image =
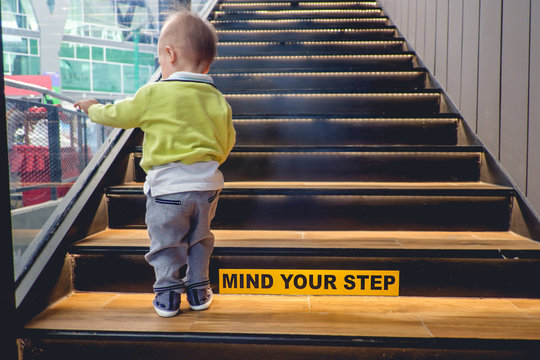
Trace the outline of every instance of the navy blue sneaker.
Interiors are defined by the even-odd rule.
[[[201,311],[199,310],[204,310],[209,308],[212,302],[213,298],[213,294],[212,290],[210,286],[206,288],[200,289],[187,288],[186,293],[188,302],[192,310]]]
[[[177,315],[180,310],[180,306],[181,298],[180,293],[173,291],[163,292],[157,293],[153,302],[154,309],[156,310],[157,314],[163,317],[171,317]]]

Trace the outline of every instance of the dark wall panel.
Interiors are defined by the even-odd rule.
[[[460,108],[463,116],[466,120],[471,128],[476,131],[477,123],[478,82],[479,27],[480,15],[480,0],[468,0],[463,2],[463,33],[461,85]]]
[[[521,189],[526,189],[527,169],[528,95],[529,81],[529,21],[528,17],[530,2],[523,1],[504,1],[503,6],[501,81],[501,92],[500,157],[501,162]]]
[[[415,44],[415,49],[423,62],[443,87],[452,101],[459,109],[465,120],[486,146],[498,159],[520,189],[540,214],[540,21],[540,0],[379,0],[385,9],[394,11],[399,18],[398,28],[411,44]]]
[[[537,20],[540,19],[540,1],[535,0],[531,2],[531,18],[530,58],[529,119],[528,166],[527,196],[538,213],[540,213],[540,22]]]
[[[497,158],[499,155],[499,132],[500,110],[500,79],[501,61],[500,57],[501,51],[501,18],[502,0],[482,0],[480,8],[479,70],[478,79],[478,123],[477,132],[485,144]]]

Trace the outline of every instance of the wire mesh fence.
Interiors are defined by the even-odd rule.
[[[59,199],[65,195],[75,180],[81,173],[110,131],[111,129],[91,123],[83,113],[68,110],[56,105],[45,104],[28,100],[6,99],[6,108],[10,173],[11,205],[12,209],[16,209]]]

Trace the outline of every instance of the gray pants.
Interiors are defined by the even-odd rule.
[[[203,191],[185,192],[153,197],[147,193],[146,218],[146,223],[151,242],[150,249],[145,258],[154,269],[156,278],[153,288],[156,293],[170,290],[182,292],[185,287],[195,288],[205,288],[209,283],[209,261],[214,245],[214,237],[210,229],[210,224],[215,214],[219,195],[219,190],[213,191]],[[186,277],[180,272],[185,265],[187,265]]]

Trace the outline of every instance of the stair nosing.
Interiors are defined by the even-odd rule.
[[[379,54],[340,54],[316,55],[318,54],[310,55],[256,55],[220,56],[216,57],[215,61],[224,60],[234,60],[243,59],[247,60],[254,59],[295,59],[306,58],[310,59],[329,58],[335,59],[336,58],[379,58],[402,57],[414,58],[416,56],[413,52],[407,51],[402,52]]]
[[[346,187],[342,186],[317,186],[317,182],[284,182],[288,186],[270,186],[271,182],[265,182],[257,184],[259,182],[245,182],[245,187],[241,186],[242,182],[234,182],[234,186],[227,187],[227,181],[220,195],[225,196],[384,196],[397,197],[404,196],[427,197],[511,197],[515,195],[515,190],[511,187],[501,185],[481,186],[474,186],[469,183],[463,184],[456,182],[444,182],[453,185],[429,186],[419,182],[413,186],[397,183],[387,183],[388,186],[382,185],[369,187],[366,183],[361,183],[357,186]],[[118,196],[143,196],[143,183],[132,183],[130,184],[111,186],[107,188],[106,193],[107,197]]]
[[[232,152],[266,152],[270,153],[274,152],[279,153],[310,152],[325,153],[323,152],[335,153],[339,152],[352,153],[360,152],[387,153],[453,153],[485,153],[484,147],[480,145],[407,145],[398,146],[394,145],[389,146],[383,145],[341,145],[323,146],[319,145],[311,146],[287,146],[289,145],[275,146],[237,145],[232,150]],[[138,153],[142,153],[142,146],[134,146],[131,152]]]

